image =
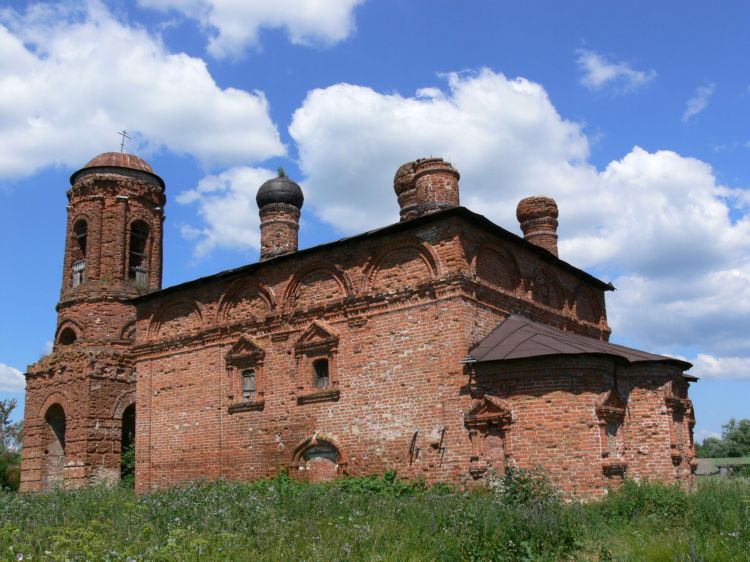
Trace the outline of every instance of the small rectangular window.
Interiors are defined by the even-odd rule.
[[[249,369],[242,372],[242,396],[243,400],[251,400],[255,397],[256,389],[256,378],[254,369]]]
[[[327,359],[320,359],[313,362],[313,366],[315,374],[315,386],[318,388],[324,388],[328,386],[329,382],[329,367]]]

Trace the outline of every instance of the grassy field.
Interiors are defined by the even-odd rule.
[[[201,484],[137,497],[128,489],[102,489],[29,495],[0,492],[0,560],[110,560],[114,561],[219,560],[381,560],[385,561],[480,560],[551,560],[746,561],[750,555],[750,480],[741,478],[701,480],[695,494],[686,494],[674,487],[627,482],[621,491],[601,501],[585,505],[563,501],[544,480],[533,473],[519,472],[497,481],[490,490],[467,492],[443,486],[428,488],[418,483],[404,483],[390,474],[380,478],[347,479],[328,485],[301,485],[282,475],[273,480],[246,484],[222,483]]]

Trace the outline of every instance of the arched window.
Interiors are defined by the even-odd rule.
[[[88,232],[87,223],[85,220],[81,219],[76,222],[74,228],[74,235],[77,242],[77,247],[81,254],[81,257],[85,258],[86,255],[87,237]]]
[[[73,262],[72,265],[72,287],[76,287],[85,283],[86,256],[88,228],[85,220],[81,219],[75,222],[73,230],[74,241],[71,254]]]
[[[136,285],[143,286],[147,285],[147,268],[148,264],[147,253],[147,245],[150,227],[144,222],[139,220],[134,222],[131,226],[130,239],[129,265],[128,272],[129,278],[134,281]]]
[[[45,414],[46,431],[45,456],[45,468],[44,489],[52,489],[60,487],[64,484],[65,450],[66,419],[64,410],[60,404],[54,404],[50,406]]]
[[[76,341],[77,337],[76,333],[71,327],[66,327],[61,331],[59,336],[58,341],[61,345],[71,345]]]

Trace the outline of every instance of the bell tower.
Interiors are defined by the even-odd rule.
[[[58,319],[52,353],[28,368],[21,489],[26,492],[56,487],[75,488],[98,482],[112,482],[120,479],[120,456],[123,444],[132,443],[135,415],[135,376],[130,352],[135,330],[135,308],[127,299],[161,288],[164,206],[166,202],[164,182],[143,159],[127,153],[103,153],[72,175],[68,192],[67,221],[60,300],[57,306]]]

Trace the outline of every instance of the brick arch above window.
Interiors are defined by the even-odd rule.
[[[471,266],[472,272],[479,280],[508,292],[514,293],[518,288],[521,276],[517,262],[513,254],[498,244],[491,242],[487,242],[479,245],[476,250]]]
[[[150,324],[148,333],[150,338],[169,338],[197,331],[202,328],[203,322],[203,314],[199,305],[195,301],[182,300],[165,305],[152,317]]]
[[[296,308],[311,308],[326,305],[353,295],[352,283],[347,274],[332,264],[324,262],[313,262],[296,272],[287,287],[284,298],[284,308],[288,310]]]
[[[134,404],[136,404],[136,389],[130,389],[121,393],[116,399],[114,403],[112,418],[115,419],[121,419],[125,409]]]
[[[58,344],[67,345],[74,342],[68,341],[67,344],[64,340],[71,331],[74,337],[73,341],[76,341],[83,336],[83,330],[79,323],[71,319],[63,319],[58,325],[55,336],[55,343]]]
[[[220,324],[233,323],[251,318],[261,318],[275,309],[275,296],[271,288],[260,282],[256,276],[239,279],[231,284],[221,298],[218,307],[217,320]]]
[[[364,294],[373,289],[388,290],[396,290],[403,287],[414,286],[433,279],[440,275],[442,268],[438,255],[429,243],[416,237],[403,237],[380,246],[379,250],[368,263],[364,270],[360,291]]]
[[[304,461],[304,453],[312,447],[318,446],[322,444],[327,444],[337,453],[337,463],[339,467],[344,468],[348,465],[348,459],[339,443],[337,439],[331,435],[321,432],[316,431],[310,436],[301,441],[295,446],[292,462],[293,467],[299,467],[300,463]]]
[[[56,404],[61,407],[67,419],[74,414],[66,394],[56,391],[47,396],[47,397],[39,410],[38,415],[40,418],[44,419],[46,413],[50,408]]]

